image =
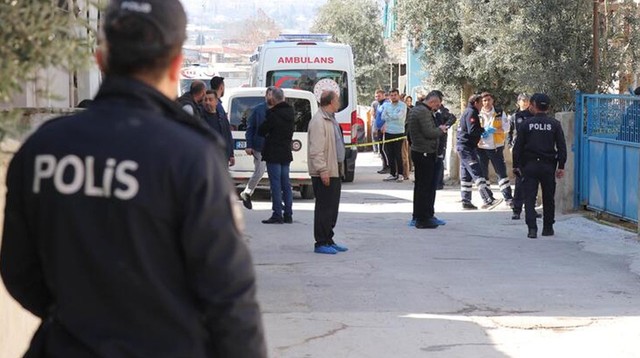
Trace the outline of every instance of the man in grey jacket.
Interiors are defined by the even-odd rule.
[[[415,175],[413,216],[412,223],[415,219],[415,227],[419,229],[430,228],[437,228],[440,222],[434,215],[434,206],[436,191],[436,181],[435,168],[438,145],[438,141],[447,131],[446,124],[436,127],[434,119],[435,112],[440,108],[441,102],[438,92],[432,91],[423,100],[417,102],[415,107],[410,112],[408,122],[408,130],[411,141],[411,157],[414,163]]]

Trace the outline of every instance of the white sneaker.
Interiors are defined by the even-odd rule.
[[[404,182],[402,181],[407,180],[407,178],[406,178],[402,175],[398,175],[398,178],[395,180],[398,182]]]
[[[397,181],[399,177],[397,176],[390,175],[386,178],[382,180],[384,181]]]

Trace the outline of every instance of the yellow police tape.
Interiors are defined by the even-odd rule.
[[[372,146],[376,144],[382,144],[399,141],[406,139],[406,136],[401,136],[403,137],[400,137],[388,140],[377,141],[368,143],[352,144],[345,145],[345,147],[361,147]]]
[[[400,137],[388,140],[377,141],[366,143],[352,144],[348,144],[344,146],[348,148],[357,147],[361,147],[372,146],[378,144],[382,144],[394,142],[399,141],[406,139],[406,136],[401,136],[403,137]],[[234,156],[237,157],[252,156],[254,155],[242,154],[235,154]],[[240,151],[242,149],[235,149],[236,151]]]

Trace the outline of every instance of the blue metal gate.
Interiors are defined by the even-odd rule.
[[[620,95],[603,95],[583,94],[578,92],[576,97],[575,158],[575,205],[617,216],[634,222],[638,222],[638,198],[640,166],[640,101],[639,97]]]

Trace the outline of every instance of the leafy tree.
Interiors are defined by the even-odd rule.
[[[358,103],[369,104],[374,92],[384,84],[386,79],[386,71],[388,64],[388,57],[382,36],[383,30],[380,10],[375,0],[329,0],[319,10],[311,30],[313,32],[327,33],[332,34],[337,42],[348,44],[352,47],[355,59],[356,83],[358,94]]]
[[[235,24],[236,30],[239,34],[240,41],[249,48],[254,49],[268,40],[277,38],[282,29],[278,24],[261,9],[258,9],[256,15],[245,20]]]
[[[8,0],[0,0],[0,48],[0,102],[7,102],[13,93],[22,90],[24,82],[34,79],[38,70],[45,68],[56,67],[71,71],[79,68],[88,63],[95,38],[93,31],[87,22],[78,18],[77,8],[66,1],[36,0],[30,1]],[[89,33],[89,36],[80,35],[81,32]]]
[[[439,1],[401,0],[397,6],[398,29],[423,48],[422,58],[430,72],[434,85],[462,87],[462,99],[475,91],[488,90],[497,94],[506,105],[513,100],[517,92],[545,91],[551,95],[558,109],[573,102],[574,90],[591,91],[607,89],[618,78],[621,56],[626,56],[626,64],[636,63],[637,50],[630,48],[637,35],[632,30],[638,27],[632,19],[638,15],[638,5],[629,0],[624,1],[624,11],[617,14],[617,22],[627,26],[627,36],[616,42],[611,40],[614,32],[602,37],[601,44],[608,56],[600,58],[600,70],[597,74],[597,83],[593,74],[592,23],[592,2],[569,0],[529,0],[526,4],[509,0],[443,0]]]

